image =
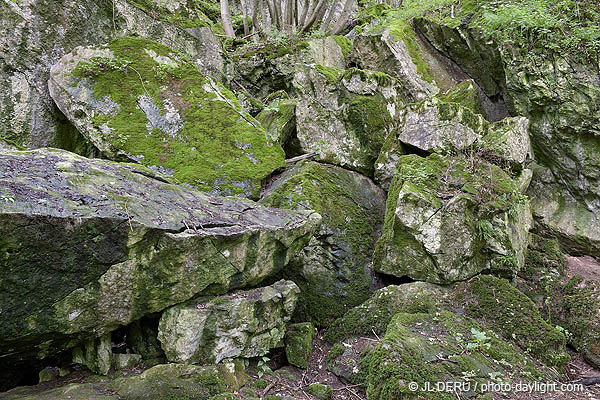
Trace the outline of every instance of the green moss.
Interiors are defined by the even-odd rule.
[[[319,383],[315,383],[310,385],[306,389],[307,392],[315,397],[320,400],[326,400],[330,399],[333,394],[333,390],[331,386]]]
[[[353,42],[344,36],[339,35],[335,35],[334,38],[336,42],[340,47],[344,56],[346,57],[353,49]]]
[[[486,383],[490,381],[490,373],[499,373],[506,380],[510,379],[528,381],[527,374],[533,379],[540,378],[549,371],[538,371],[538,367],[513,346],[497,338],[492,332],[488,332],[470,318],[443,311],[435,314],[413,314],[397,313],[390,323],[383,339],[374,350],[368,353],[361,361],[360,368],[366,371],[367,395],[368,399],[379,400],[413,398],[416,392],[408,387],[409,382],[416,382],[422,389],[427,382],[433,388],[439,381],[444,381],[449,377],[460,377],[468,374],[471,382]],[[427,392],[427,398],[449,400],[455,398],[455,393],[440,392]],[[485,344],[467,348],[468,343],[477,343],[473,332],[486,332],[487,339]],[[468,396],[475,396],[477,392],[471,391]],[[454,361],[450,362],[440,360],[440,357]]]
[[[566,339],[563,332],[547,324],[542,317],[534,303],[506,280],[488,276],[478,276],[470,281],[467,286],[466,298],[464,302],[468,315],[478,319],[508,339],[513,339],[524,349],[550,366],[555,366],[560,369],[568,363],[570,356],[565,352]]]
[[[477,114],[485,115],[485,112],[481,103],[475,83],[471,80],[465,80],[460,83],[442,95],[436,96],[441,100],[447,102],[460,104],[462,106]]]
[[[416,34],[412,26],[411,22],[403,19],[398,19],[390,24],[390,34],[394,41],[402,40],[404,43],[411,57],[413,62],[416,66],[417,72],[423,80],[430,83],[434,81],[433,74],[429,66],[424,59],[419,45],[416,38]]]
[[[263,379],[258,379],[252,383],[252,386],[258,389],[265,389],[268,385],[268,381],[267,381]]]
[[[6,143],[8,146],[16,148],[18,150],[22,150],[20,151],[26,150],[26,148],[17,144],[17,143],[11,140],[1,137],[0,136],[0,141]]]
[[[288,327],[285,338],[285,350],[287,359],[290,364],[302,368],[306,368],[312,351],[313,340],[315,336],[316,331],[312,323],[308,322],[304,323],[293,324]]]
[[[81,64],[72,72],[75,76],[86,77],[92,81],[95,98],[109,97],[120,106],[120,111],[114,116],[98,114],[92,118],[96,126],[108,126],[111,130],[109,134],[98,132],[110,144],[135,157],[143,158],[141,162],[148,166],[157,166],[173,173],[175,179],[195,185],[203,190],[215,190],[224,194],[244,194],[251,197],[258,195],[260,181],[277,168],[283,166],[285,157],[281,147],[270,143],[260,125],[248,114],[242,112],[235,96],[221,85],[204,76],[183,56],[157,43],[143,39],[122,37],[114,40],[108,47],[115,54],[115,59],[110,63],[97,60]],[[148,133],[148,118],[138,105],[140,96],[147,96],[163,114],[165,102],[170,102],[182,118],[181,128],[175,135],[158,128]],[[150,56],[149,52],[175,60],[172,65],[158,63]],[[113,83],[119,82],[120,91]]]
[[[128,0],[128,2],[141,9],[154,18],[177,25],[183,28],[188,28],[212,26],[213,22],[219,19],[220,13],[216,13],[219,9],[215,4],[208,1],[201,1],[189,0],[180,7],[176,11],[172,12],[166,7],[162,5],[160,1],[156,0]],[[213,18],[209,18],[205,12],[206,12]]]
[[[333,84],[337,84],[339,80],[343,75],[343,70],[338,69],[334,67],[329,67],[318,64],[315,67],[318,72],[324,75],[327,80],[328,81]]]

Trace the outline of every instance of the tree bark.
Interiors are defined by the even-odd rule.
[[[249,28],[248,24],[247,15],[246,5],[244,0],[240,0],[240,4],[242,9],[243,20],[244,36],[250,35],[249,34]]]
[[[343,10],[337,22],[332,29],[332,34],[335,35],[339,34],[346,27],[351,16],[352,10],[354,6],[354,0],[346,0]]]
[[[304,33],[305,32],[310,29],[315,22],[320,11],[323,7],[326,1],[327,0],[319,0],[319,2],[316,6],[308,20],[302,29],[301,28],[300,34]]]
[[[231,15],[230,13],[228,0],[220,0],[221,17],[226,36],[230,38],[235,38],[235,33],[233,29]]]

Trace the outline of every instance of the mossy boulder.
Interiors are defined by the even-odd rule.
[[[128,370],[135,367],[139,366],[141,364],[142,358],[139,354],[120,353],[118,354],[113,354],[112,360],[112,364],[113,368],[117,371],[122,370]]]
[[[550,325],[543,319],[535,303],[506,280],[490,276],[483,275],[474,278],[456,289],[453,302],[466,311],[467,315],[477,320],[485,326],[518,344],[521,348],[548,365],[560,369],[564,368],[571,358],[566,352],[566,339],[563,330]]]
[[[532,219],[528,200],[522,193],[526,188],[502,168],[477,156],[443,155],[435,153],[425,158],[414,155],[400,156],[396,174],[389,190],[384,228],[374,255],[374,266],[376,271],[391,275],[436,283],[450,283],[467,279],[485,270],[511,277],[523,266]]]
[[[33,148],[48,146],[61,148],[87,155],[93,155],[93,149],[57,108],[49,94],[47,85],[50,67],[77,46],[84,46],[104,44],[117,36],[136,35],[152,39],[169,46],[178,51],[185,51],[203,71],[221,80],[227,69],[217,37],[207,28],[184,28],[168,22],[140,9],[127,0],[101,0],[84,3],[74,0],[58,1],[50,0],[42,0],[34,2],[4,1],[0,4],[0,15],[5,16],[0,23],[0,46],[4,50],[0,60],[0,81],[4,89],[0,94],[0,133],[20,145]],[[136,3],[151,1],[140,0]]]
[[[133,322],[127,327],[126,340],[127,346],[133,353],[138,354],[145,360],[152,360],[165,356],[158,340],[158,318],[143,318]]]
[[[290,324],[286,330],[285,341],[285,350],[287,359],[290,364],[302,368],[306,368],[308,365],[309,359],[312,353],[313,341],[315,337],[316,330],[313,324],[309,322]]]
[[[156,42],[139,38],[121,37],[103,47],[77,48],[52,67],[49,85],[51,95],[65,115],[101,152],[106,158],[122,161],[137,162],[214,194],[239,195],[257,198],[262,180],[284,164],[284,153],[282,147],[271,140],[256,120],[242,110],[236,97],[216,80],[200,72],[186,56]]]
[[[315,210],[322,215],[322,224],[318,232],[288,268],[283,271],[284,277],[297,283],[302,288],[296,315],[300,321],[311,320],[319,326],[325,326],[351,308],[364,302],[370,296],[371,278],[370,263],[376,237],[383,220],[385,201],[384,193],[369,179],[355,172],[315,162],[303,162],[291,168],[275,180],[260,203],[270,206],[298,210]]]
[[[72,352],[73,358],[73,362],[79,364],[83,365],[93,372],[100,375],[107,375],[112,363],[111,333],[107,333],[96,339],[89,339],[84,342],[83,346],[74,348]]]
[[[275,99],[264,109],[258,114],[256,118],[264,128],[273,142],[279,143],[285,150],[296,135],[296,100],[292,99]]]
[[[236,292],[223,296],[212,298],[198,298],[184,304],[175,306],[164,311],[160,320],[158,337],[169,361],[181,363],[218,363],[223,359],[241,357],[248,358],[265,355],[273,348],[282,346],[287,323],[291,319],[300,290],[292,281],[280,281],[270,286],[243,292]]]
[[[435,390],[439,382],[446,382],[449,377],[469,377],[468,382],[478,382],[479,384],[465,385],[460,393],[461,398],[475,398],[481,394],[481,383],[489,383],[493,378],[513,381],[532,382],[539,379],[549,380],[558,377],[555,372],[536,363],[517,347],[501,339],[492,331],[487,330],[469,317],[443,311],[438,313],[422,314],[398,313],[393,317],[381,342],[361,360],[360,368],[364,371],[368,399],[377,400],[389,400],[413,398],[420,396],[430,399],[450,400],[457,398],[455,393]],[[409,385],[412,381],[417,384],[416,390]],[[434,390],[427,393],[427,385]]]
[[[355,38],[353,49],[349,56],[350,60],[362,68],[372,70],[384,72],[398,79],[400,83],[402,96],[409,101],[419,101],[436,94],[440,90],[434,81],[429,64],[423,58],[423,45],[408,22],[401,24],[399,22],[382,29],[362,33]]]
[[[362,336],[383,335],[391,318],[398,312],[411,313],[421,313],[434,312],[441,305],[444,298],[449,292],[447,288],[424,282],[415,282],[399,285],[390,285],[377,291],[364,303],[348,311],[344,316],[337,319],[328,329],[323,338],[325,342],[332,343],[341,342],[353,337]]]
[[[308,386],[305,390],[310,394],[320,400],[329,400],[333,394],[333,388],[325,384],[315,383]]]
[[[237,288],[256,286],[269,275],[279,273],[306,243],[321,222],[317,213],[271,209],[243,199],[213,197],[188,187],[166,183],[167,178],[139,165],[87,159],[65,151],[53,150],[0,152],[0,272],[0,306],[3,322],[0,327],[0,352],[6,360],[42,358],[74,346],[83,339],[95,338],[141,318],[202,294],[222,294]]]
[[[403,103],[398,80],[384,73],[355,69],[344,70],[318,65],[303,65],[298,68],[294,80],[294,86],[298,94],[298,100],[296,108],[297,136],[302,150],[307,153],[316,152],[320,155],[321,160],[358,171],[372,177],[375,163],[387,135],[394,130],[398,109]]]

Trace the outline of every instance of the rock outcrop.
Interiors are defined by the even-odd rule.
[[[236,288],[258,285],[264,278],[280,271],[308,241],[321,220],[317,213],[269,209],[246,200],[212,197],[184,186],[167,183],[166,178],[145,167],[83,158],[64,151],[39,150],[35,151],[0,153],[0,271],[0,311],[3,322],[0,326],[0,353],[7,359],[43,358],[59,350],[72,347],[80,340],[99,336],[141,318],[204,293],[221,294]]]
[[[282,347],[286,324],[291,319],[300,290],[295,283],[288,281],[279,281],[273,285],[248,291],[236,292],[220,297],[195,299],[187,303],[175,306],[164,311],[160,320],[158,337],[169,361],[180,363],[217,363],[226,358],[248,358],[266,355],[272,348]]]
[[[322,224],[318,232],[283,272],[285,278],[295,281],[302,289],[296,315],[304,320],[311,320],[320,326],[325,326],[350,308],[362,303],[369,297],[372,285],[371,256],[383,219],[385,208],[385,194],[371,180],[355,172],[315,162],[305,162],[292,167],[274,181],[260,203],[273,207],[297,210],[315,210],[323,216]]]
[[[383,73],[356,69],[343,70],[319,65],[306,65],[298,68],[294,80],[294,86],[299,95],[296,110],[297,136],[302,150],[307,153],[317,152],[323,161],[358,171],[368,176],[373,176],[374,164],[385,139],[394,128],[398,111],[404,100],[401,95],[397,80]]]
[[[234,95],[214,79],[201,73],[188,59],[167,47],[145,39],[123,37],[116,39],[107,46],[91,48],[77,48],[52,67],[49,85],[51,95],[59,107],[74,125],[109,159],[139,163],[215,194],[241,194],[247,197],[257,197],[263,179],[283,165],[284,153],[281,147],[270,139],[257,121],[241,109]]]

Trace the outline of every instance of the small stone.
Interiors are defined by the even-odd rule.
[[[333,393],[333,390],[331,386],[323,384],[315,383],[316,384],[312,384],[307,388],[307,392],[311,394],[321,400],[326,400],[330,399]]]
[[[120,370],[129,369],[136,366],[140,363],[142,359],[141,355],[137,354],[113,354],[113,366],[115,370]]]
[[[51,381],[55,379],[60,376],[61,376],[60,373],[59,368],[55,367],[47,367],[45,368],[39,372],[39,383],[41,383]]]
[[[316,330],[313,324],[308,322],[289,325],[285,338],[285,350],[288,362],[292,365],[302,368],[306,368],[312,351],[312,346]]]

